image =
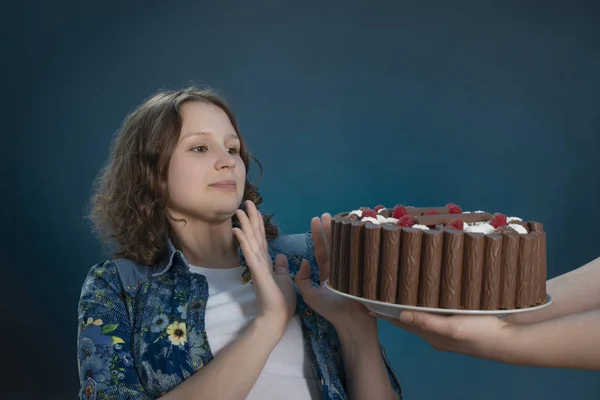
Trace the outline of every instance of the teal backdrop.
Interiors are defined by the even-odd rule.
[[[78,389],[76,354],[77,304],[81,283],[90,266],[106,257],[83,217],[92,182],[107,157],[109,145],[126,114],[157,89],[199,84],[217,87],[233,105],[251,150],[263,162],[264,174],[260,184],[266,211],[273,212],[284,233],[307,231],[312,216],[380,204],[439,205],[454,201],[466,210],[485,209],[542,221],[548,233],[548,276],[563,274],[599,256],[600,186],[600,99],[600,9],[594,1],[322,1],[295,2],[287,1],[117,1],[89,2],[63,0],[51,2],[31,1],[7,5],[2,13],[2,180],[3,256],[2,305],[3,371],[1,393],[11,399],[73,399]],[[600,372],[515,367],[436,351],[419,338],[381,322],[380,335],[409,399],[545,399],[599,399]]]

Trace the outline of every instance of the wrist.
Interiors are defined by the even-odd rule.
[[[513,364],[517,362],[520,350],[520,338],[523,329],[527,329],[528,325],[505,323],[503,327],[499,329],[497,334],[488,338],[487,343],[481,346],[481,355],[475,355],[480,357],[498,361],[509,364]]]
[[[367,343],[373,341],[378,343],[378,327],[376,318],[368,315],[359,318],[351,319],[337,323],[334,327],[335,328],[339,338],[342,343]]]
[[[537,326],[541,323],[534,323],[530,324],[509,324],[504,329],[505,333],[501,339],[501,347],[498,352],[498,357],[505,363],[517,365],[521,365],[525,360],[525,364],[530,359],[532,355],[538,353],[537,345],[541,339],[539,331],[536,333]]]
[[[287,326],[287,322],[284,315],[279,316],[277,315],[260,315],[256,317],[252,323],[255,329],[265,336],[265,338],[273,340],[277,342],[282,338]]]

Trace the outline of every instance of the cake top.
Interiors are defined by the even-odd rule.
[[[492,214],[484,211],[464,212],[457,204],[449,203],[443,207],[414,207],[399,205],[389,209],[379,205],[373,209],[366,207],[339,214],[336,218],[344,220],[356,220],[377,225],[390,225],[427,230],[434,229],[438,230],[453,229],[486,234],[499,233],[527,234],[531,231],[542,231],[542,225],[536,222],[526,222],[517,217],[508,217],[500,212]]]

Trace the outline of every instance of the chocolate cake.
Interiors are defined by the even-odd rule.
[[[378,206],[374,209],[364,208],[332,217],[331,269],[329,283],[336,290],[367,299],[406,305],[436,308],[477,310],[498,310],[524,308],[541,304],[546,301],[546,239],[542,224],[533,221],[525,222],[519,218],[484,212],[463,212],[457,205],[449,203],[444,207],[406,207],[398,205],[391,209]]]

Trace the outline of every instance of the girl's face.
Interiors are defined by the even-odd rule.
[[[208,102],[191,101],[181,106],[182,126],[178,142],[170,160],[168,176],[168,187],[170,198],[169,208],[173,217],[215,223],[219,223],[231,218],[243,199],[246,170],[240,155],[240,140],[226,113],[218,107]]]

